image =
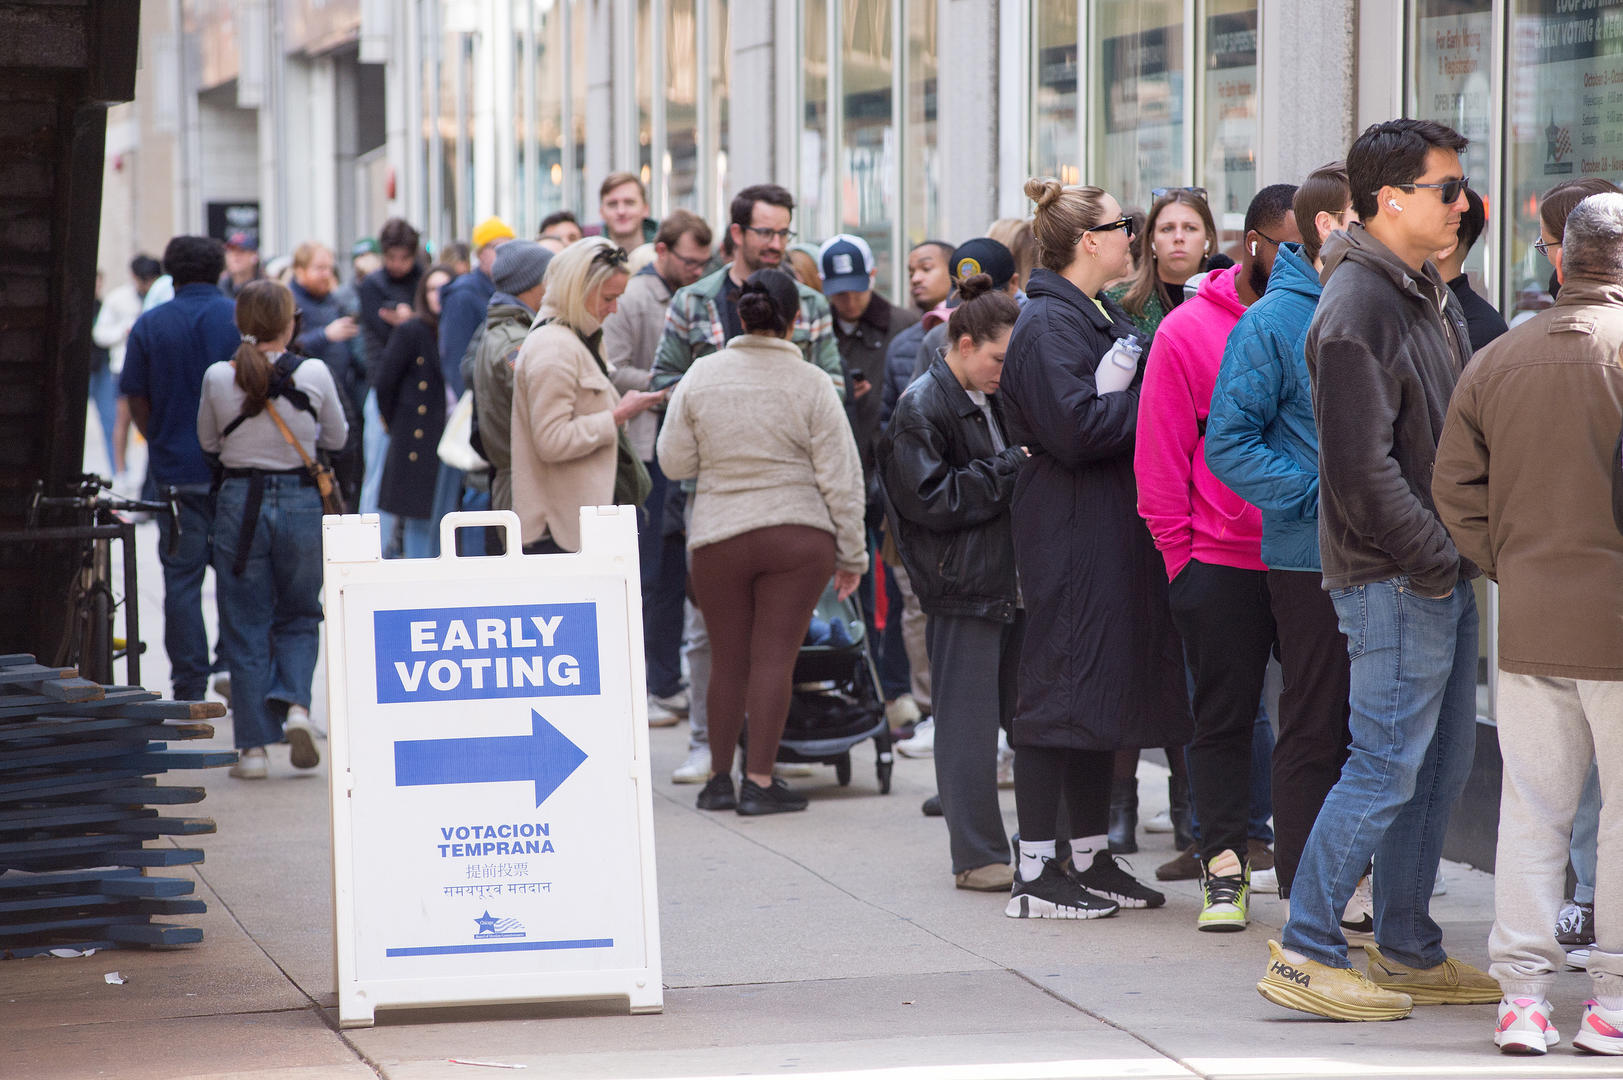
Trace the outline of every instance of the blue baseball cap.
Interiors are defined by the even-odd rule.
[[[826,241],[819,251],[819,265],[822,276],[824,295],[831,296],[842,293],[867,291],[873,287],[874,256],[868,243],[860,237],[848,234],[839,234]]]

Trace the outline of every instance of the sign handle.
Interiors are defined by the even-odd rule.
[[[473,527],[495,527],[505,529],[505,551],[501,558],[519,558],[522,554],[522,540],[520,520],[512,510],[485,510],[481,511],[460,511],[446,514],[440,523],[441,541],[439,558],[443,560],[457,559],[455,537],[457,530]],[[469,556],[481,559],[489,556]]]

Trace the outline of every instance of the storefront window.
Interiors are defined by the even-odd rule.
[[[662,175],[664,187],[663,209],[665,213],[678,208],[699,212],[697,147],[698,141],[697,109],[699,77],[698,36],[695,0],[666,0],[666,139]]]
[[[1204,165],[1200,182],[1209,190],[1208,202],[1222,231],[1237,240],[1243,229],[1244,215],[1258,189],[1256,154],[1258,130],[1258,16],[1256,0],[1208,0],[1205,23],[1202,122]]]
[[[1037,0],[1033,24],[1035,61],[1032,66],[1032,133],[1029,171],[1035,176],[1056,177],[1069,184],[1081,183],[1078,137],[1078,5],[1076,0]]]
[[[564,132],[563,125],[564,83],[562,61],[564,50],[562,15],[552,0],[534,0],[534,19],[536,102],[533,124],[535,182],[533,188],[536,192],[535,223],[538,228],[541,218],[567,205],[563,161]]]
[[[934,235],[939,227],[940,163],[937,132],[937,60],[939,45],[937,30],[938,5],[933,0],[907,0],[907,54],[904,126],[904,235],[908,248]]]
[[[1471,141],[1461,161],[1465,174],[1471,178],[1473,189],[1486,199],[1489,193],[1491,156],[1493,148],[1491,83],[1493,24],[1493,0],[1412,0],[1414,21],[1409,69],[1412,73],[1408,115],[1447,124]],[[1492,223],[1466,258],[1465,268],[1478,292],[1488,295],[1485,275],[1494,227]]]
[[[587,191],[587,112],[590,14],[587,0],[571,0],[570,11],[571,54],[570,59],[570,122],[573,135],[573,160],[565,167],[568,173],[566,189],[569,203],[584,223],[597,220],[597,193]]]
[[[1124,206],[1149,206],[1151,188],[1187,183],[1184,145],[1183,3],[1179,0],[1095,0],[1092,68],[1099,90],[1091,128],[1097,176],[1088,179],[1113,193]]]
[[[1538,210],[1543,193],[1561,182],[1587,176],[1602,176],[1615,182],[1623,171],[1623,85],[1618,82],[1619,57],[1623,52],[1623,10],[1567,0],[1517,0],[1509,33],[1509,81],[1507,99],[1508,149],[1505,186],[1512,230],[1504,257],[1503,310],[1510,321],[1550,305],[1554,282],[1551,265],[1531,247],[1539,235]]]
[[[711,201],[704,215],[713,221],[726,221],[729,211],[731,180],[728,163],[729,153],[729,110],[731,62],[729,0],[706,0],[711,5],[708,12],[710,45],[707,61],[709,76],[708,94],[711,105],[710,120],[713,174],[706,180],[710,187]]]
[[[842,166],[839,174],[845,189],[841,205],[841,230],[864,237],[874,251],[880,281],[888,280],[891,270],[891,232],[895,211],[895,133],[892,116],[893,42],[890,0],[842,0]]]
[[[830,171],[828,11],[828,0],[805,0],[802,9],[802,107],[800,133],[800,184],[797,193],[796,228],[806,238],[822,237],[836,231],[832,226],[833,184]]]

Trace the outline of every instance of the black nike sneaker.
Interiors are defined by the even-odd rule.
[[[1142,884],[1123,868],[1122,861],[1106,849],[1094,853],[1092,863],[1083,870],[1071,869],[1073,878],[1081,888],[1114,901],[1124,908],[1155,908],[1163,906],[1166,899],[1164,894]]]
[[[1005,913],[1009,918],[1091,919],[1112,916],[1121,908],[1116,901],[1091,893],[1079,885],[1057,860],[1045,858],[1042,872],[1035,880],[1027,882],[1016,877]]]

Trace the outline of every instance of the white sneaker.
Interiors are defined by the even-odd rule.
[[[786,778],[801,778],[813,776],[816,770],[812,763],[800,762],[775,762],[772,771],[773,777]]]
[[[262,780],[268,777],[268,759],[265,747],[252,747],[240,751],[238,762],[230,768],[229,775],[235,778],[249,780]]]
[[[314,769],[320,763],[320,753],[317,747],[308,709],[298,705],[291,705],[283,729],[284,736],[290,747],[290,762],[296,769]]]
[[[1623,1054],[1623,1010],[1608,1010],[1594,1000],[1588,1000],[1580,1023],[1579,1032],[1573,1041],[1573,1047],[1597,1054],[1616,1055]]]
[[[1277,870],[1273,867],[1265,869],[1253,871],[1250,878],[1250,888],[1253,893],[1277,894],[1278,890]]]
[[[650,693],[648,698],[651,711],[655,706],[666,712],[682,717],[688,716],[690,709],[690,700],[688,690],[684,688],[671,695],[661,697]]]
[[[918,725],[923,715],[917,703],[910,695],[905,694],[886,703],[885,710],[886,719],[892,730],[899,730],[910,724]]]
[[[673,783],[681,784],[704,783],[710,778],[711,750],[706,744],[691,749],[686,760],[673,771],[671,778]]]
[[[932,758],[934,753],[934,718],[919,722],[912,737],[897,743],[894,747],[898,753],[911,758]]]
[[[1448,885],[1441,866],[1439,866],[1432,891],[1432,896],[1442,896],[1447,894],[1448,890]]]
[[[1370,875],[1365,875],[1360,880],[1352,897],[1347,904],[1340,922],[1346,936],[1372,937],[1374,932],[1373,913],[1373,904]]]
[[[1504,1053],[1542,1055],[1559,1042],[1559,1033],[1551,1022],[1551,1006],[1548,1000],[1519,997],[1511,1000],[1503,1000],[1499,1003],[1494,1042]]]
[[[661,704],[660,699],[650,694],[648,698],[647,713],[649,728],[666,728],[676,726],[682,720],[682,716]]]
[[[1154,834],[1169,834],[1174,832],[1175,828],[1170,816],[1170,810],[1162,810],[1148,818],[1143,824],[1144,831]]]
[[[999,747],[997,757],[997,783],[999,788],[1004,789],[1012,788],[1014,784],[1014,769],[1015,751],[1008,745],[1006,733],[999,729]]]

